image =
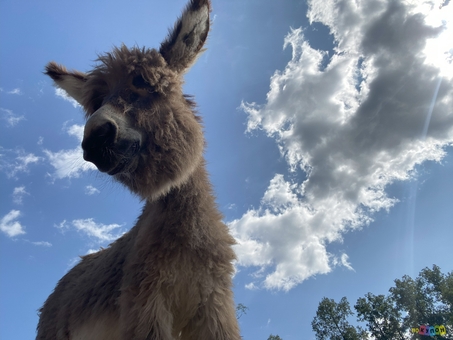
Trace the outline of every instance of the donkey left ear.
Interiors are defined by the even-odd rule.
[[[162,43],[160,48],[160,52],[169,66],[178,72],[183,72],[193,64],[200,53],[205,42],[210,28],[210,20],[209,15],[211,8],[210,0],[191,0],[177,21],[167,37]]]
[[[51,62],[46,65],[45,74],[51,77],[54,81],[56,85],[66,91],[68,95],[75,99],[79,104],[83,105],[82,101],[83,97],[83,87],[87,79],[86,74],[78,71],[68,71],[65,67],[54,62]]]

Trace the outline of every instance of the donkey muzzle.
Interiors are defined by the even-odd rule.
[[[84,137],[82,142],[83,156],[85,160],[94,163],[101,172],[106,172],[111,175],[126,171],[128,170],[128,166],[140,150],[141,144],[141,134],[130,126],[126,117],[116,112],[117,110],[112,106],[107,104],[102,107],[93,114],[88,120],[85,126],[84,133]]]

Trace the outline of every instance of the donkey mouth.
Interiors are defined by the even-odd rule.
[[[106,173],[112,176],[119,173],[131,171],[131,167],[138,162],[134,162],[140,151],[140,140],[129,141],[106,147],[96,148],[84,150],[84,159],[95,164],[99,171]]]
[[[140,140],[139,142],[138,140],[131,143],[124,154],[123,153],[123,157],[120,157],[118,163],[111,168],[110,170],[106,171],[108,174],[112,176],[122,172],[130,171],[131,166],[130,166],[132,162],[139,152],[140,150]]]
[[[112,176],[122,172],[130,164],[131,160],[130,158],[124,158],[120,160],[120,161],[115,167],[107,172],[108,174]]]

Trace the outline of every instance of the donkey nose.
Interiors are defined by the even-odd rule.
[[[87,122],[84,133],[84,137],[82,142],[83,156],[86,161],[90,161],[100,168],[103,167],[105,159],[106,149],[111,148],[116,139],[118,132],[118,128],[114,121],[104,116],[92,116]]]

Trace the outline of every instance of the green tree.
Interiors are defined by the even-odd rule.
[[[366,322],[368,330],[375,339],[405,339],[404,335],[404,331],[400,324],[402,317],[400,312],[395,307],[391,298],[383,295],[374,295],[371,293],[367,293],[365,298],[359,298],[355,306],[354,307],[357,312],[357,317],[358,321]]]
[[[402,320],[403,329],[409,329],[423,325],[445,325],[448,335],[453,334],[453,272],[444,275],[438,266],[434,265],[432,269],[428,268],[424,268],[415,280],[406,275],[400,280],[395,280],[395,286],[390,289],[390,293],[397,309],[406,313]]]
[[[273,335],[271,334],[268,338],[267,340],[284,340],[278,335]]]
[[[363,297],[358,299],[354,307],[357,313],[357,321],[366,323],[366,333],[361,327],[353,327],[348,323],[347,318],[353,315],[345,297],[337,304],[333,299],[323,298],[319,305],[316,316],[312,322],[312,327],[318,340],[327,339],[335,340],[348,339],[367,339],[368,334],[374,339],[429,339],[434,340],[448,338],[437,335],[427,338],[418,334],[413,334],[412,330],[421,326],[444,326],[446,330],[446,336],[451,339],[453,335],[453,272],[443,274],[438,266],[433,265],[432,269],[424,268],[414,280],[406,275],[394,281],[395,285],[389,289],[390,295],[375,295],[368,293]]]
[[[451,327],[452,325],[453,327],[453,272],[451,272],[446,275],[445,276],[443,280],[440,284],[441,297],[441,301],[445,304],[447,312],[446,319],[447,319],[446,324],[447,324]],[[453,330],[450,328],[450,332],[452,332]]]
[[[324,297],[320,303],[315,317],[312,322],[312,328],[315,333],[316,339],[321,340],[325,340],[329,339],[334,340],[355,340],[366,339],[366,334],[365,332],[350,325],[347,319],[349,316],[353,315],[346,297],[343,297],[339,303],[337,303],[332,299]]]

